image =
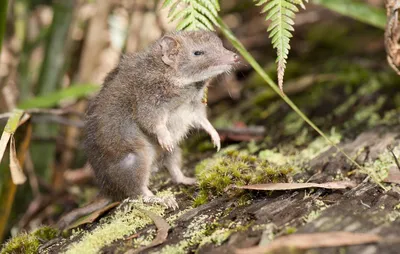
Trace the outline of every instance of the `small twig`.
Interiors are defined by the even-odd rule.
[[[48,109],[32,108],[24,111],[30,114],[43,114],[60,115],[73,115],[81,117],[83,117],[83,114],[77,111],[66,109]]]
[[[257,141],[263,139],[265,134],[265,128],[262,126],[254,126],[250,127],[241,127],[227,128],[223,128],[217,129],[222,141],[223,140],[230,139],[236,141],[244,141],[255,140]]]
[[[42,122],[46,123],[47,122],[51,122],[60,124],[64,125],[73,126],[79,128],[83,128],[84,124],[83,125],[83,121],[79,120],[78,121],[69,119],[69,118],[64,117],[57,115],[48,115],[44,116],[40,116],[33,118],[33,122],[37,123],[38,122]]]
[[[221,128],[217,129],[218,133],[228,135],[255,135],[253,136],[264,135],[265,133],[265,128],[262,126],[253,126],[255,127],[236,128]]]
[[[389,145],[388,144],[387,148],[392,155],[399,170],[400,170],[400,164],[393,150],[393,147]]]
[[[34,197],[36,198],[41,195],[40,194],[39,181],[37,176],[35,172],[33,162],[30,153],[28,152],[26,156],[25,163],[25,168],[27,175],[28,173],[28,178]]]
[[[24,229],[29,223],[32,219],[47,207],[55,200],[57,200],[58,196],[46,195],[39,195],[32,200],[27,209],[18,223],[18,228],[20,229]]]
[[[138,233],[134,234],[126,238],[125,241],[131,240],[140,236],[140,235],[141,234]]]
[[[361,200],[360,199],[361,204],[366,207],[369,208],[370,208],[372,207],[366,204]]]
[[[0,119],[7,118],[8,118],[13,115],[12,114],[11,112],[8,112],[0,114]]]
[[[41,114],[45,114],[58,116],[63,115],[75,115],[79,117],[83,117],[83,115],[82,113],[70,110],[60,109],[49,109],[31,108],[33,109],[24,110],[26,113],[34,115]],[[12,117],[12,112],[8,112],[0,114],[0,119],[9,118],[11,115]]]

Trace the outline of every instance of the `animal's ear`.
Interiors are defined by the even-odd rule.
[[[164,36],[161,40],[160,44],[162,52],[162,59],[165,64],[172,66],[174,65],[179,49],[179,42],[174,38],[170,36]]]

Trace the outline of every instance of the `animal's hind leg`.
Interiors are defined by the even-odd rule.
[[[171,175],[172,179],[175,183],[179,183],[187,185],[192,185],[196,184],[196,179],[194,178],[189,177],[185,176],[181,170],[182,158],[181,153],[181,149],[177,146],[172,153],[165,153],[164,158],[164,165],[167,169]]]
[[[129,198],[134,199],[141,195],[143,197],[143,201],[147,203],[156,203],[164,205],[168,207],[177,208],[178,206],[174,198],[175,197],[158,197],[153,194],[148,188],[149,180],[152,169],[153,164],[155,157],[155,151],[148,146],[147,147],[143,147],[142,151],[134,153],[129,153],[118,163],[121,168],[120,172],[116,172],[117,176],[116,177],[120,178],[121,182],[125,182],[128,183],[120,187],[125,194],[124,196]]]

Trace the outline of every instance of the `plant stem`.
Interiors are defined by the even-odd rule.
[[[57,90],[60,85],[60,81],[63,75],[65,59],[66,58],[65,49],[66,43],[71,22],[72,22],[74,1],[70,0],[66,1],[59,0],[55,1],[53,6],[54,12],[53,22],[52,22],[48,36],[45,55],[38,83],[38,94],[43,95],[54,92]]]
[[[15,21],[14,22],[15,31],[15,35],[18,40],[19,62],[17,71],[18,75],[19,100],[23,100],[28,98],[31,94],[31,90],[29,84],[28,78],[30,74],[29,69],[29,58],[30,56],[27,51],[28,37],[27,38],[28,24],[29,20],[28,15],[29,4],[28,0],[16,0],[14,4]]]
[[[2,0],[0,3],[0,52],[1,54],[2,45],[3,37],[4,39],[6,25],[7,13],[8,0]]]
[[[293,110],[307,123],[318,133],[330,144],[333,146],[358,168],[361,169],[363,168],[354,160],[341,149],[322,132],[302,111],[286,96],[282,94],[280,90],[276,84],[268,75],[263,69],[245,48],[242,44],[234,35],[227,25],[223,22],[221,18],[218,18],[219,25],[221,30],[225,36],[233,45],[239,52],[249,63],[254,69],[264,80]]]
[[[37,86],[36,96],[43,96],[52,94],[60,88],[65,69],[66,58],[70,57],[65,51],[67,45],[69,32],[71,23],[72,23],[74,7],[76,0],[53,0],[53,9],[54,11],[53,20],[48,32],[44,58]],[[48,180],[56,168],[54,164],[56,149],[56,144],[52,143],[38,142],[32,142],[32,159],[36,168],[38,169],[38,174]],[[54,124],[37,123],[34,127],[34,133],[39,136],[46,137],[58,135],[58,126]]]

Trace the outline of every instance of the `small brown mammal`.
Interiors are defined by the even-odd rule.
[[[205,105],[201,101],[203,96],[206,80],[228,71],[238,62],[238,56],[223,47],[222,42],[215,33],[204,31],[170,33],[164,36],[153,44],[146,51],[123,56],[118,66],[107,76],[100,92],[90,105],[86,114],[84,143],[88,159],[94,170],[96,178],[102,194],[114,200],[121,200],[128,197],[133,198],[142,195],[145,202],[161,203],[170,207],[177,207],[175,199],[163,199],[155,197],[148,187],[149,178],[152,171],[162,167],[167,168],[174,182],[185,184],[194,184],[196,179],[187,177],[181,172],[181,151],[178,145],[192,127],[205,130],[210,136],[215,146],[220,150],[220,137],[207,118]]]

